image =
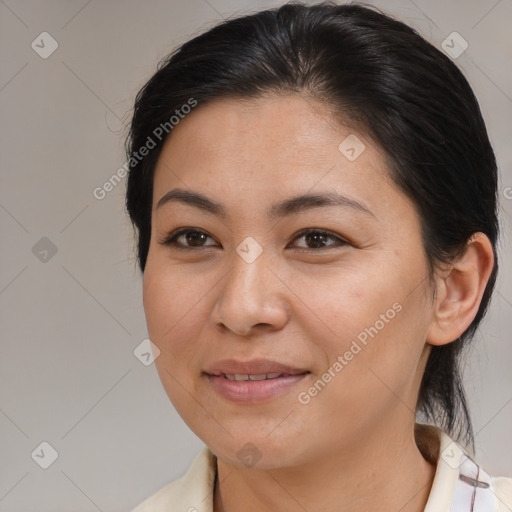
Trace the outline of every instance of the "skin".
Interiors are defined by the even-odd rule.
[[[434,280],[429,279],[428,265],[421,238],[420,219],[412,202],[391,182],[384,152],[365,135],[336,120],[323,104],[297,95],[268,95],[252,101],[223,99],[198,107],[175,127],[165,144],[155,171],[151,241],[144,276],[144,305],[150,338],[162,352],[155,362],[162,382],[175,408],[194,433],[218,456],[218,478],[214,495],[214,511],[357,511],[380,510],[420,512],[427,502],[435,470],[420,454],[414,439],[415,409],[421,378],[431,345],[449,343],[465,330],[476,313],[493,264],[492,249],[486,235],[476,234],[459,260],[437,270]],[[309,374],[291,389],[260,405],[233,403],[215,392],[202,372],[209,365],[225,357],[243,360],[266,358],[309,370]],[[326,191],[339,193],[367,206],[371,214],[345,206],[316,207],[279,219],[269,219],[267,211],[273,203],[298,195]],[[308,390],[349,348],[359,333],[371,326],[397,302],[402,308],[308,404],[299,403],[297,394]],[[169,202],[157,209],[159,199],[174,188],[198,192],[224,205],[228,217],[222,218],[182,202]],[[179,227],[190,227],[207,233],[189,251],[158,243]],[[353,132],[366,146],[357,160],[349,161],[337,147]],[[264,249],[256,260],[248,264],[235,250],[248,235]],[[236,453],[250,441],[262,457],[253,467],[247,467]],[[347,243],[328,237],[318,243],[296,233],[305,228],[326,229]],[[191,246],[184,235],[177,243]]]

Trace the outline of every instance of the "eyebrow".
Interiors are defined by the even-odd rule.
[[[272,205],[268,211],[269,218],[282,218],[314,208],[332,206],[337,206],[354,209],[373,217],[376,217],[367,206],[356,200],[339,194],[334,192],[324,192],[320,193],[314,193],[297,196],[281,201]],[[200,193],[182,189],[173,189],[165,194],[158,202],[156,209],[158,209],[164,205],[173,202],[180,202],[197,208],[203,211],[225,219],[228,215],[226,209],[218,202],[211,199]]]

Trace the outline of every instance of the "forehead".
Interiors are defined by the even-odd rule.
[[[367,208],[372,214],[361,213],[361,208],[334,208],[318,213],[325,222],[345,219],[354,226],[367,221],[377,223],[382,236],[391,239],[399,232],[420,234],[420,217],[414,203],[391,179],[386,152],[363,133],[357,132],[334,117],[323,104],[296,97],[271,97],[251,101],[221,100],[198,107],[175,127],[164,145],[155,172],[152,207],[153,229],[161,229],[179,213],[181,219],[207,210],[200,208],[184,208],[184,201],[170,202],[160,208],[156,207],[165,195],[178,189],[198,194],[221,206],[226,213],[224,220],[232,229],[268,229],[268,223],[280,225],[272,217],[272,211],[293,212],[288,217],[293,220],[295,214],[309,210],[291,207],[289,201],[310,194],[330,194],[342,196]],[[345,148],[345,141],[356,136],[364,148],[356,158],[348,158],[340,148]],[[316,206],[310,212],[321,212]]]
[[[308,169],[327,170],[338,162],[345,164],[349,162],[340,150],[340,144],[348,137],[355,137],[356,151],[364,146],[364,165],[383,169],[385,156],[381,150],[371,143],[365,133],[357,132],[346,123],[342,123],[322,102],[296,95],[270,95],[254,99],[220,99],[198,106],[176,124],[165,142],[155,170],[155,184],[174,173],[177,177],[186,170],[188,177],[197,174],[204,177],[214,173],[218,175],[236,171],[231,179],[240,178],[249,174],[265,176],[270,172],[277,180],[285,170],[297,177],[301,170]],[[358,167],[353,161],[348,167]]]
[[[235,195],[261,199],[286,191],[290,194],[299,194],[315,187],[338,189],[342,185],[340,192],[356,193],[359,187],[378,194],[385,183],[391,185],[384,152],[364,134],[343,123],[322,102],[297,95],[272,95],[250,100],[240,99],[220,99],[197,107],[174,127],[163,148],[155,170],[153,205],[169,190],[175,187],[200,189],[204,192],[212,191],[216,197]],[[346,154],[347,144],[360,154],[354,159],[348,159],[353,153]]]
[[[193,147],[211,156],[219,155],[224,159],[240,158],[249,153],[254,157],[254,151],[272,154],[276,157],[289,157],[293,154],[303,155],[314,146],[318,154],[328,145],[335,143],[339,135],[333,127],[335,121],[323,104],[313,100],[308,100],[297,95],[278,96],[273,95],[250,100],[242,99],[220,99],[198,107],[182,120],[172,131],[165,146],[175,152],[186,147]],[[323,138],[324,144],[318,144]]]

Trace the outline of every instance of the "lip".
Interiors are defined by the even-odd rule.
[[[209,366],[205,371],[208,375],[217,376],[229,374],[256,375],[266,373],[279,373],[289,375],[297,375],[309,371],[305,368],[293,367],[289,365],[266,359],[255,359],[244,362],[231,359],[225,359],[217,362]]]
[[[310,373],[305,372],[301,374],[285,375],[271,379],[255,381],[231,381],[223,376],[207,375],[208,380],[213,389],[225,398],[233,402],[248,404],[254,404],[267,401],[289,390]]]
[[[223,397],[233,402],[241,404],[254,404],[270,400],[283,393],[288,391],[310,373],[308,370],[291,366],[270,360],[259,359],[243,362],[233,360],[224,360],[211,365],[204,373],[213,389]],[[226,378],[226,374],[255,375],[260,375],[266,373],[281,373],[280,377],[262,380],[233,381]]]

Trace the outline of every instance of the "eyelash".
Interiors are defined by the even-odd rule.
[[[209,248],[215,246],[199,246],[195,247],[191,246],[183,246],[176,243],[177,239],[182,235],[189,233],[197,233],[206,235],[213,239],[209,234],[202,230],[191,228],[180,228],[163,239],[159,243],[166,246],[171,246],[176,249],[186,251],[195,251],[199,249]],[[298,232],[295,236],[293,240],[312,233],[322,235],[337,240],[338,244],[334,244],[321,248],[308,248],[301,247],[297,248],[300,252],[323,251],[331,247],[341,247],[349,244],[350,243],[336,235],[326,230],[310,228],[306,228]]]

